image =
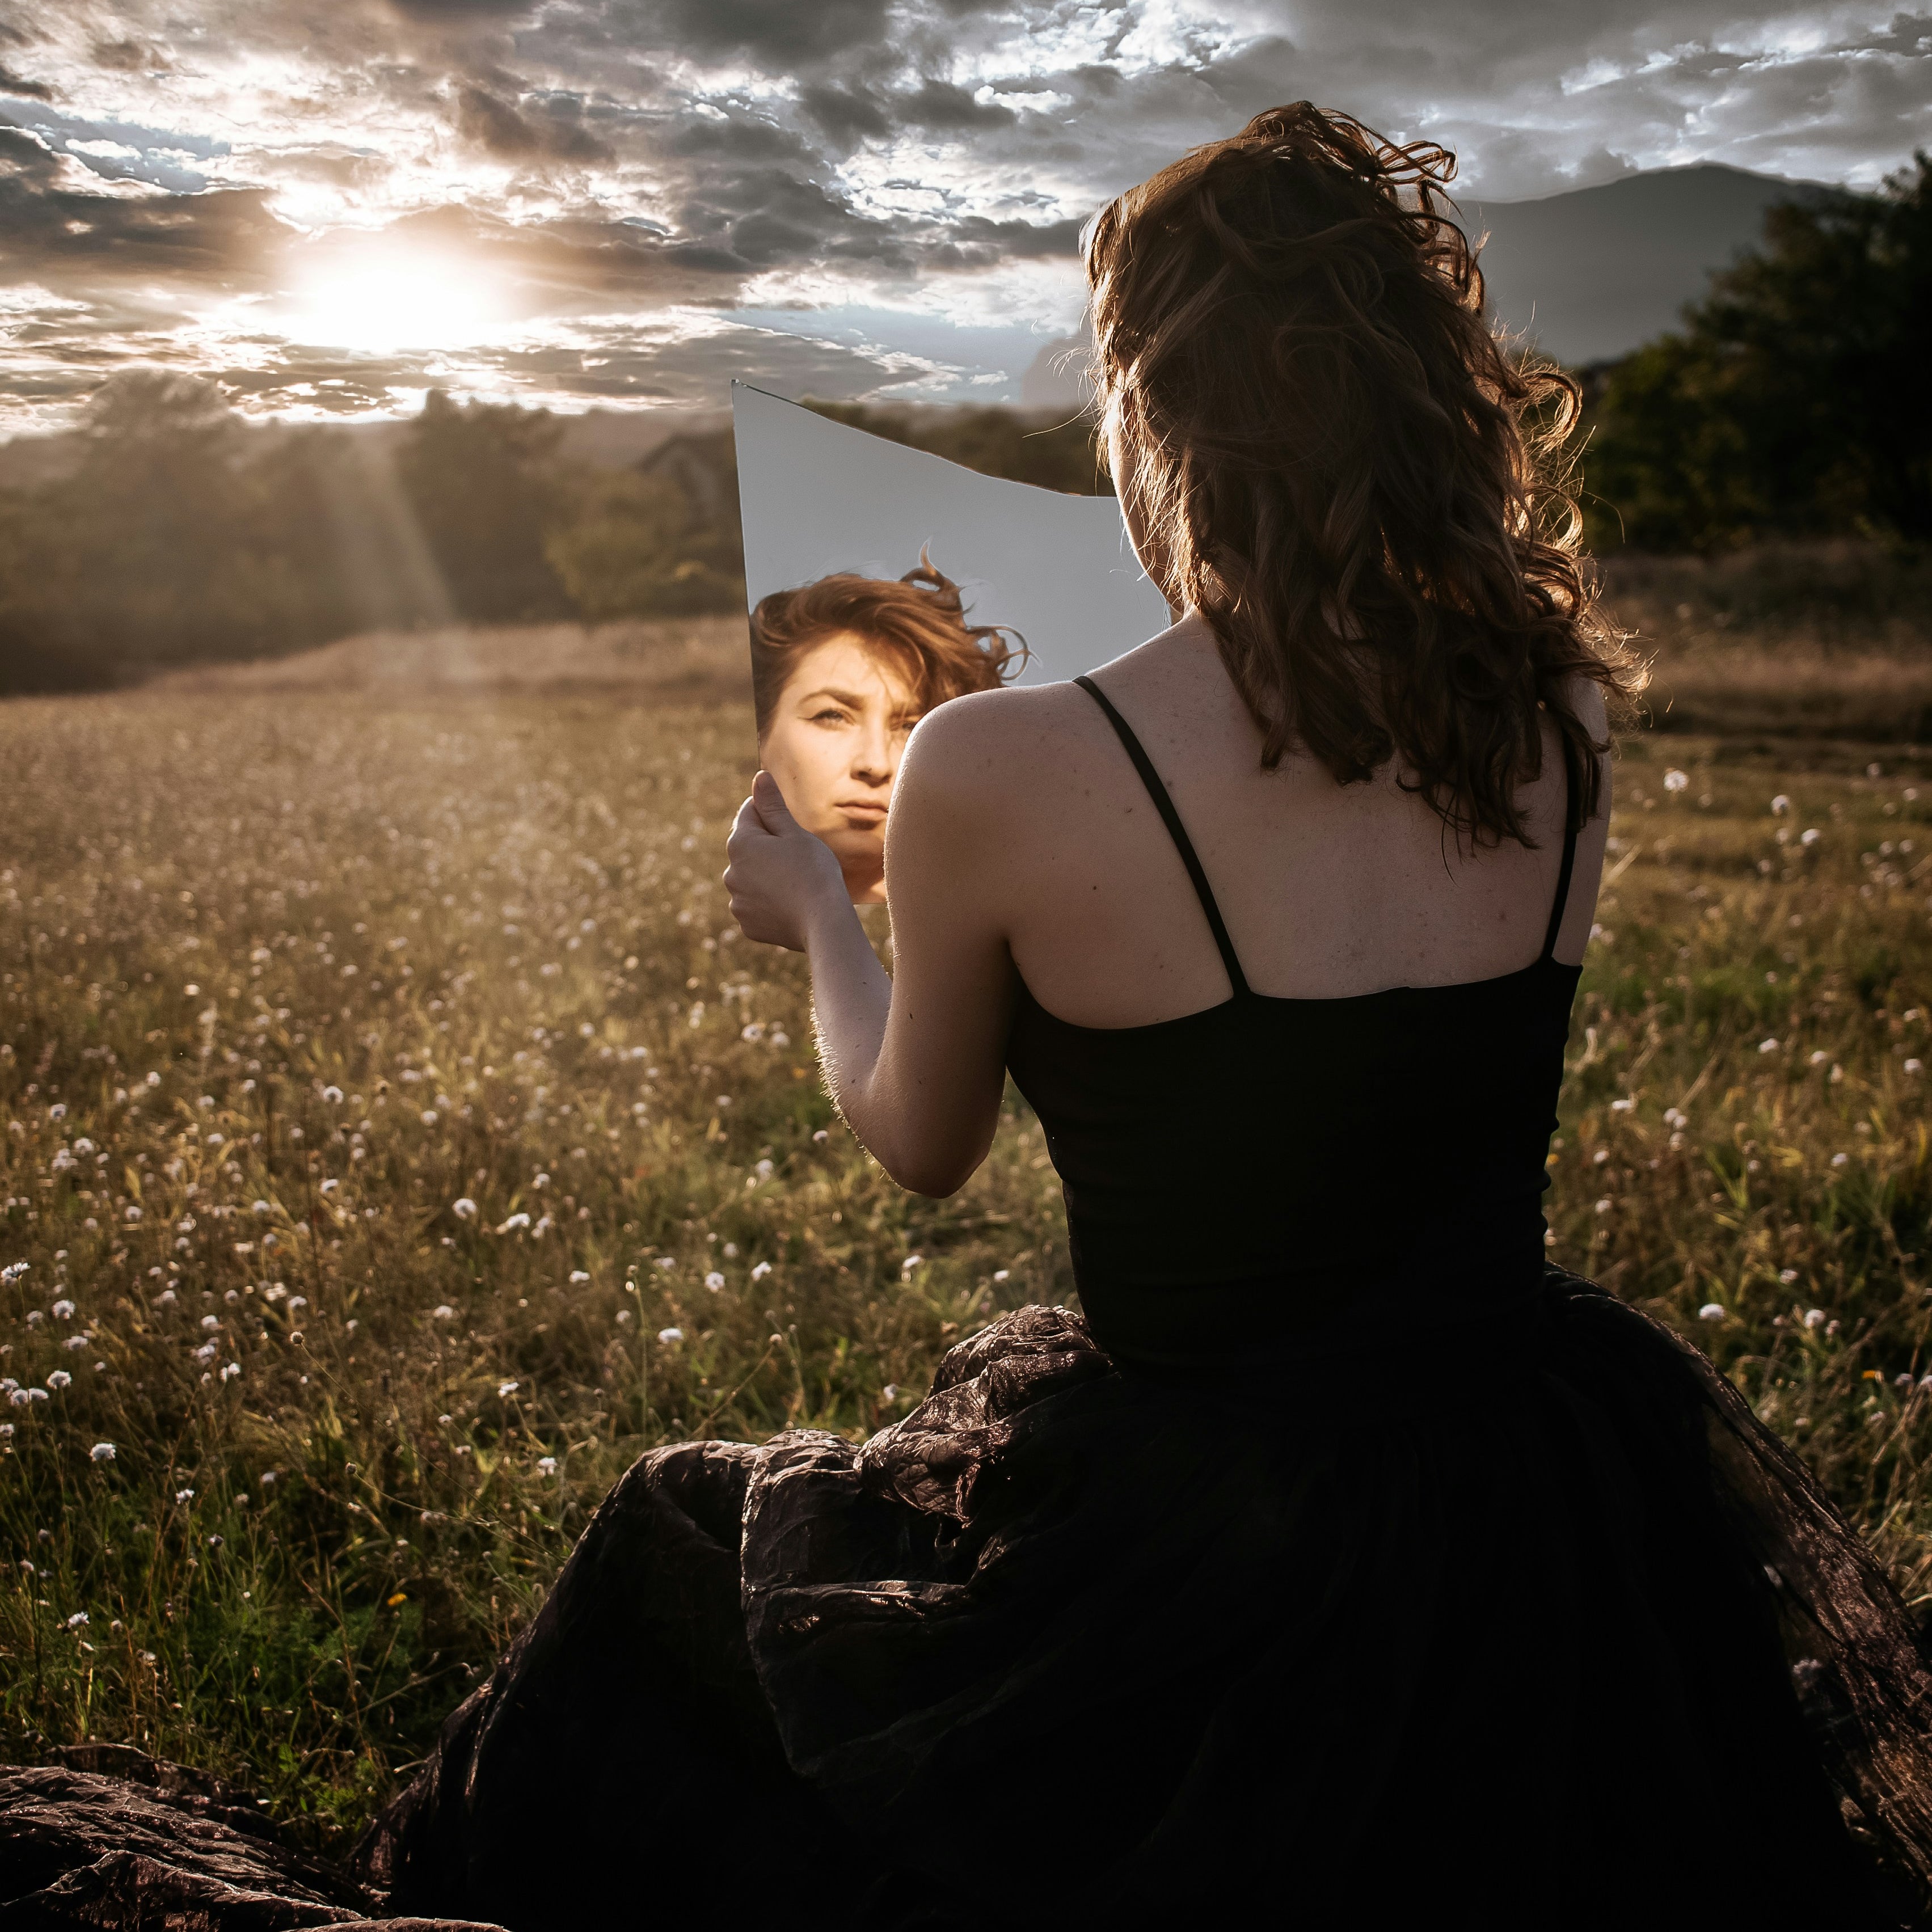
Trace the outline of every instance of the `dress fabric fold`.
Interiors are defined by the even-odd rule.
[[[952,1350],[920,1407],[864,1444],[808,1430],[748,1445],[683,1444],[646,1456],[598,1513],[536,1624],[447,1728],[437,1756],[364,1844],[365,1870],[392,1887],[392,1910],[482,1910],[518,1930],[565,1924],[518,1870],[567,1848],[576,1902],[644,1924],[639,1888],[658,1859],[726,1858],[738,1923],[894,1927],[1168,1924],[1252,1916],[1305,1926],[1409,1922],[1476,1910],[1490,1925],[1893,1928],[1921,1923],[1932,1866],[1932,1676],[1896,1594],[1804,1470],[1700,1354],[1599,1288],[1552,1267],[1531,1309],[1414,1348],[1246,1358],[1229,1336],[1221,1381],[1154,1378],[1114,1363],[1066,1309],[1023,1308]],[[555,1772],[586,1702],[638,1747],[622,1766],[596,1761],[627,1822],[532,1797]]]

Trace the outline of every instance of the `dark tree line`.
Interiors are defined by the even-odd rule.
[[[368,628],[734,611],[742,608],[742,554],[728,435],[675,439],[629,470],[570,462],[561,451],[563,424],[545,412],[430,397],[417,418],[390,430],[249,426],[210,384],[164,373],[133,372],[103,387],[47,476],[0,490],[0,692],[99,688],[184,664],[276,655]],[[716,479],[698,503],[678,478],[684,474]]]
[[[572,461],[563,448],[565,424],[546,412],[430,398],[413,420],[378,430],[249,425],[230,410],[212,384],[159,372],[131,372],[105,385],[45,476],[0,489],[0,692],[110,687],[185,664],[278,655],[362,630],[432,624],[685,616],[742,610],[744,587],[736,470],[730,431],[676,435],[635,464],[620,468]],[[940,412],[821,404],[829,416],[996,474],[1075,491],[1101,488],[1090,424],[1046,425],[998,408]]]
[[[1932,535],[1932,158],[1922,154],[1878,194],[1828,194],[1772,207],[1761,247],[1714,278],[1708,297],[1686,311],[1684,326],[1591,377],[1591,434],[1582,463],[1590,532],[1598,548],[1717,552],[1767,539],[1850,536],[1918,547]]]

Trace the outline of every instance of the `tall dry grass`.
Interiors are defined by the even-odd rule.
[[[1655,727],[1664,731],[1719,734],[1733,739],[1795,739],[1900,745],[1932,745],[1932,562],[1870,544],[1840,542],[1760,548],[1719,558],[1616,556],[1605,568],[1606,604],[1654,664],[1648,709]]]
[[[87,1737],[122,1739],[244,1779],[321,1841],[358,1826],[530,1610],[610,1480],[646,1445],[697,1433],[751,1438],[800,1423],[862,1434],[906,1410],[946,1346],[1011,1305],[1070,1295],[1058,1191],[1034,1123],[1013,1099],[987,1166],[951,1202],[909,1198],[886,1184],[836,1121],[814,1076],[800,964],[734,937],[717,882],[724,828],[749,776],[748,712],[544,695],[396,697],[274,692],[34,701],[0,710],[0,1729],[14,1757]],[[1617,847],[1576,1018],[1550,1210],[1557,1255],[1692,1333],[1813,1462],[1915,1598],[1932,1592],[1932,1363],[1924,1068],[1932,994],[1926,784],[1917,765],[1817,756],[1812,770],[1690,738],[1639,743],[1620,772]]]

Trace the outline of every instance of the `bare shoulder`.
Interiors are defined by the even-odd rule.
[[[952,796],[968,803],[1027,794],[1037,799],[1043,780],[1088,739],[1099,712],[1089,697],[1070,683],[1005,688],[953,698],[926,716],[914,730],[904,755],[898,783],[933,797]]]

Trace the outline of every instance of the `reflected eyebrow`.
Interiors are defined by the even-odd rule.
[[[862,709],[866,701],[863,696],[829,687],[823,687],[802,695],[798,701],[801,704],[808,704],[821,698],[829,698],[851,709]]]

